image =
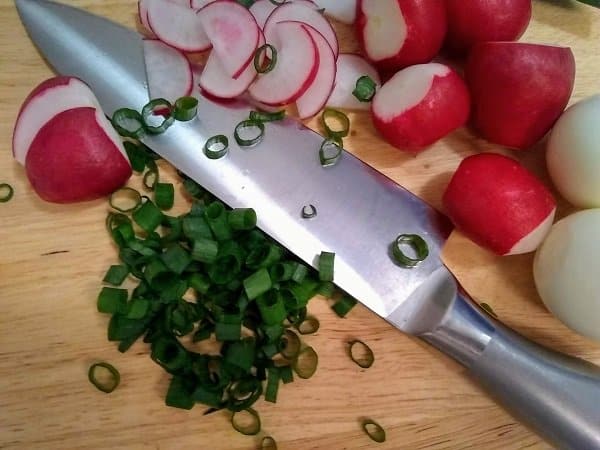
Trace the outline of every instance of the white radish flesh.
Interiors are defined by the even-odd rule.
[[[356,17],[357,0],[314,0],[318,7],[325,9],[325,14],[345,24],[354,24]]]
[[[146,39],[143,43],[145,64],[150,98],[163,98],[173,103],[178,98],[189,95],[192,91],[193,85],[193,77],[191,65],[185,55],[176,49],[167,45],[159,40]]]
[[[328,106],[336,108],[362,110],[366,110],[370,109],[370,102],[360,102],[353,94],[357,80],[363,76],[368,76],[375,82],[377,89],[381,86],[381,79],[375,68],[361,56],[356,54],[339,54],[337,61],[337,72],[336,79],[333,91],[327,102]]]
[[[370,59],[376,61],[383,60],[393,57],[400,51],[407,37],[407,26],[397,0],[362,0],[362,11],[367,20],[363,34],[364,38],[364,47]]]
[[[198,10],[211,3],[212,3],[217,0],[190,0],[190,7],[196,10]]]
[[[269,16],[278,6],[270,0],[258,0],[250,7],[249,11],[254,17],[259,27],[263,29]]]

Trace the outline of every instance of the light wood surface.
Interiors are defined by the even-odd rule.
[[[19,21],[12,0],[0,0],[0,182],[8,182],[16,189],[13,200],[0,206],[0,448],[41,449],[256,449],[258,438],[243,437],[231,429],[226,412],[203,417],[201,406],[189,412],[166,407],[163,400],[169,377],[148,358],[148,348],[140,342],[124,355],[106,340],[107,317],[96,312],[95,301],[105,269],[118,259],[103,226],[108,204],[102,201],[66,206],[43,203],[31,192],[22,167],[11,158],[12,127],[21,102],[33,87],[52,74],[30,42]],[[334,316],[323,299],[315,299],[309,309],[321,319],[321,330],[306,340],[319,352],[320,368],[312,379],[298,381],[281,389],[278,404],[257,403],[265,432],[275,437],[281,449],[454,449],[465,448],[488,449],[543,448],[549,447],[490,400],[459,366],[419,341],[404,336],[360,306],[343,321]],[[472,295],[490,304],[505,323],[547,346],[600,363],[600,346],[569,331],[547,312],[535,292],[532,277],[532,255],[499,258],[479,249],[455,233],[446,248],[446,261]],[[350,151],[439,208],[443,188],[462,157],[484,150],[502,150],[474,136],[468,129],[461,129],[416,158],[385,145],[375,134],[368,114],[352,114],[352,137],[347,142]],[[534,1],[533,21],[523,40],[572,46],[577,64],[577,78],[572,102],[600,91],[600,11],[568,0],[556,0],[548,2]],[[72,0],[68,2],[130,26],[135,24],[136,5],[133,0]],[[87,381],[88,365],[99,360],[111,361],[122,373],[122,385],[108,396],[94,389]],[[368,342],[377,357],[371,370],[359,370],[345,354],[345,342],[354,337]],[[374,444],[361,432],[358,420],[366,415],[378,421],[386,428],[388,439],[385,444]],[[533,150],[516,156],[547,181],[543,163],[543,144]],[[338,27],[344,51],[354,51],[356,46],[350,28]],[[176,208],[179,212],[187,206],[180,197]],[[561,216],[569,209],[561,203]]]

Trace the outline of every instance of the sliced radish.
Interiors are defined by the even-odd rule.
[[[149,93],[150,98],[163,98],[173,102],[179,98],[191,94],[193,87],[193,77],[191,65],[185,55],[178,50],[156,39],[146,39],[143,43],[144,55]]]
[[[313,2],[298,2],[291,3],[287,3],[275,9],[268,19],[264,27],[265,38],[268,44],[273,40],[274,27],[278,22],[287,21],[299,21],[311,26],[323,35],[331,47],[336,58],[339,52],[339,47],[336,34],[333,28],[327,19],[316,9],[307,5]]]
[[[213,46],[213,51],[216,52],[228,76],[237,79],[251,62],[257,47],[260,35],[260,30],[254,18],[247,8],[235,2],[219,1],[208,4],[198,12],[198,17]]]
[[[148,13],[147,0],[139,0],[138,3],[138,15],[140,23],[151,33],[153,33],[153,32],[148,21]]]
[[[89,87],[79,79],[71,77],[55,77],[44,82],[31,92],[24,102],[18,115],[13,134],[13,155],[18,162],[25,165],[28,150],[38,130],[56,115],[67,110],[80,107],[91,107],[100,109],[97,99]]]
[[[375,83],[378,89],[381,85],[381,79],[375,68],[361,56],[356,54],[339,54],[337,61],[337,72],[336,79],[333,91],[327,101],[327,105],[334,108],[352,109],[359,110],[366,110],[370,109],[370,102],[360,102],[353,94],[358,79],[363,76],[369,76]]]
[[[256,100],[271,106],[282,105],[296,101],[308,88],[315,78],[319,64],[319,55],[317,45],[309,32],[303,27],[301,22],[285,21],[272,26],[272,38],[270,42],[277,50],[277,62],[273,70],[260,76],[249,88],[250,95]]]
[[[249,9],[250,12],[254,17],[259,27],[263,29],[269,16],[273,12],[277,5],[270,0],[257,0]]]
[[[145,0],[147,9],[148,19],[148,23],[151,29],[158,38],[165,43],[182,51],[189,52],[198,52],[207,50],[211,45],[207,35],[204,31],[200,20],[195,11],[189,7],[163,0]]]
[[[357,0],[316,0],[315,3],[321,8],[325,8],[325,14],[345,24],[353,24],[356,19]]]
[[[212,3],[217,0],[189,0],[190,7],[196,10],[198,10],[211,3]]]
[[[189,8],[191,7],[190,2],[190,0],[163,0],[166,1],[173,3]]]
[[[314,80],[305,92],[297,99],[296,104],[300,119],[305,119],[311,117],[319,112],[324,106],[332,91],[336,76],[336,65],[335,56],[327,41],[322,34],[312,27],[308,25],[303,25],[303,28],[307,30],[310,34],[317,46],[319,57],[319,66]]]

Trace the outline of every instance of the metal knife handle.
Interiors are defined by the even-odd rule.
[[[551,443],[562,449],[600,449],[600,368],[586,361],[550,350],[530,341],[482,312],[465,293],[458,291],[438,327],[419,336],[424,340],[465,365],[471,373],[501,404]]]

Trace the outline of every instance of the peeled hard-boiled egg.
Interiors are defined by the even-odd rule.
[[[600,207],[600,95],[595,95],[579,102],[567,109],[555,124],[549,139],[546,156],[547,165],[551,178],[561,195],[575,206],[590,208]]]
[[[547,308],[561,321],[576,332],[593,339],[600,340],[600,279],[597,263],[600,252],[600,209],[590,209],[573,214],[555,223],[547,237],[537,251],[534,261],[534,279],[539,294]]]

